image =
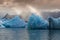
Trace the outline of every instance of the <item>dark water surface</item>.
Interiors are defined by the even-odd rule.
[[[50,30],[29,30],[22,28],[2,28],[4,29],[0,29],[0,40],[60,40],[60,30],[51,30],[51,32],[48,31]]]

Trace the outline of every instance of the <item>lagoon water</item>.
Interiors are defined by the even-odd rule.
[[[49,30],[29,30],[22,28],[1,28],[0,31],[0,40],[60,40],[59,36],[60,38],[60,30],[52,30],[50,34]]]

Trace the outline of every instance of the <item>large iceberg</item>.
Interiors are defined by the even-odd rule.
[[[48,28],[49,24],[47,20],[45,20],[41,17],[37,15],[33,14],[29,17],[28,26],[28,28]]]
[[[48,18],[49,20],[49,27],[52,28],[60,28],[60,18],[56,18],[50,17]]]
[[[19,28],[24,28],[26,25],[25,21],[20,18],[19,16],[15,16],[15,17],[4,22],[3,25],[8,28],[12,27],[11,28],[17,27],[15,28],[21,27]]]

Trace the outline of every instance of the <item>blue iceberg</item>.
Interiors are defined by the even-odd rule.
[[[2,24],[8,19],[3,18],[5,19],[0,18],[0,28],[4,28],[6,27]]]
[[[28,26],[28,28],[48,28],[49,24],[47,20],[45,20],[41,17],[37,15],[33,14],[29,17]]]
[[[48,17],[49,21],[50,28],[60,28],[60,18],[56,18],[50,17],[49,18]]]
[[[0,28],[4,28],[6,27],[2,25],[3,23],[2,19],[1,21],[0,19]]]
[[[19,28],[24,28],[26,25],[25,21],[20,18],[19,16],[15,16],[15,17],[4,22],[3,25],[7,28],[12,28],[17,27],[15,28],[21,27]]]

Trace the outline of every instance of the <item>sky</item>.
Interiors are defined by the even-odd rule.
[[[30,13],[29,11],[36,13],[38,16],[40,13],[40,17],[41,15],[45,17],[46,16],[47,18],[47,15],[54,14],[54,13],[49,13],[51,14],[45,13],[47,14],[42,13],[42,15],[40,11],[42,9],[46,10],[51,9],[51,10],[54,9],[60,9],[60,0],[0,0],[0,7],[4,7],[6,10],[6,8],[10,10],[13,9],[13,12],[12,13],[15,13],[16,12],[18,16],[19,15],[21,14],[23,16],[21,13],[25,13],[26,13],[26,14],[25,14],[24,14],[26,18],[28,16],[26,15],[30,15],[28,14],[27,13]],[[11,11],[10,12],[9,14],[11,14]],[[58,14],[55,14],[55,16],[56,15]],[[3,9],[3,11],[4,11],[4,10]],[[15,12],[14,12],[14,11],[15,11]],[[53,15],[53,16],[54,16],[54,15]]]
[[[60,8],[60,0],[0,0],[0,4],[7,4],[4,2],[8,2],[8,5],[12,5],[13,3],[13,5],[24,6],[28,4],[35,7],[35,8],[40,9],[50,9],[54,8],[52,9],[59,8]]]

